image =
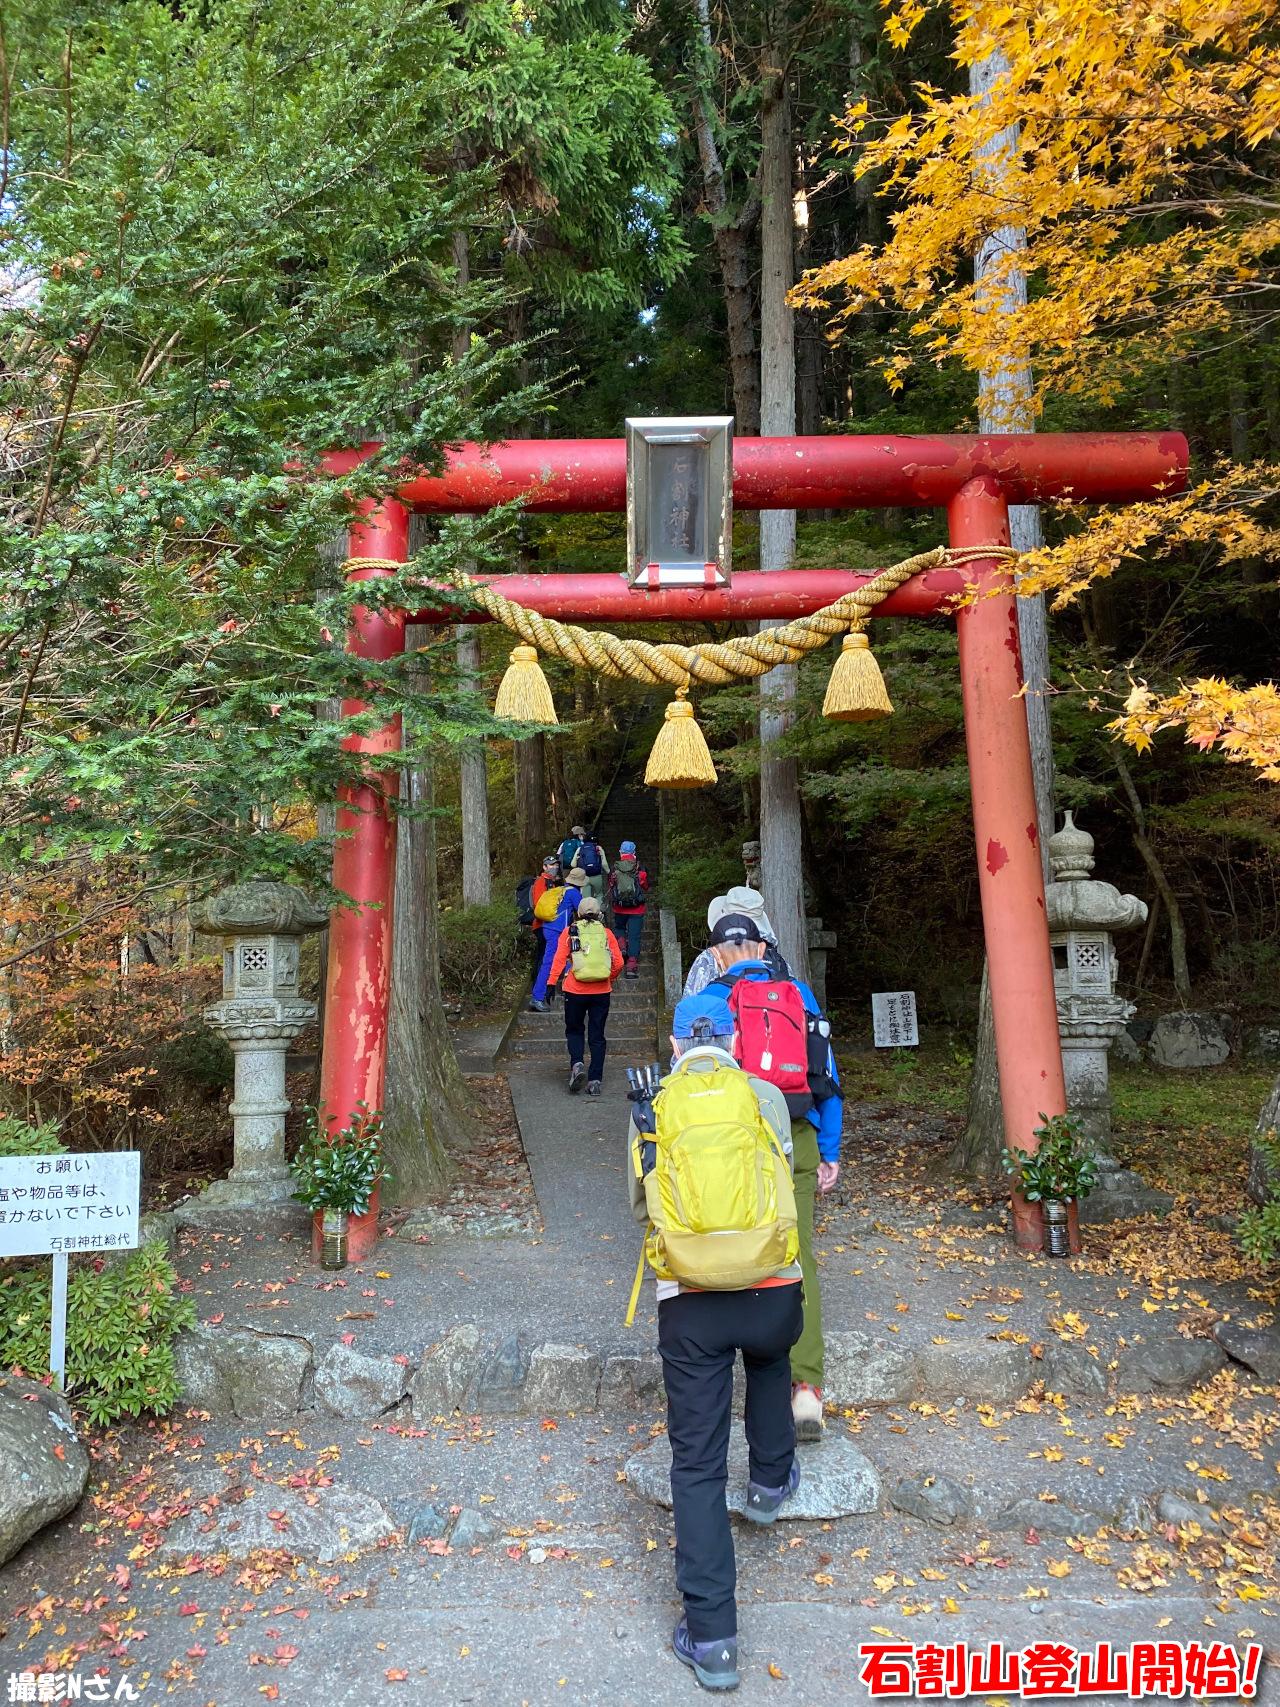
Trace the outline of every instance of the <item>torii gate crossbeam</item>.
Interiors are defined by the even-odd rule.
[[[1007,562],[994,557],[917,577],[880,605],[875,615],[917,615],[944,610],[966,585],[982,594],[956,613],[980,888],[1005,1128],[1010,1144],[1029,1149],[1040,1118],[1066,1109],[1023,685],[1016,600]],[[749,509],[945,506],[952,547],[1008,546],[1008,504],[1069,499],[1084,503],[1148,501],[1183,489],[1189,454],[1182,434],[1114,434],[736,439],[733,446],[734,506]],[[333,882],[359,905],[334,911],[331,925],[321,1095],[329,1121],[345,1124],[359,1104],[380,1109],[384,1097],[395,859],[395,758],[402,739],[397,719],[371,736],[347,738],[346,749],[369,755],[369,779],[340,798]],[[407,562],[409,512],[477,512],[520,496],[532,512],[618,511],[625,507],[625,445],[623,440],[532,440],[452,451],[440,475],[409,474],[384,501],[362,500],[350,534],[349,558]],[[686,618],[785,618],[809,613],[869,578],[831,571],[735,575],[732,588],[629,591],[622,575],[500,577],[508,597],[563,620],[653,621]],[[405,615],[356,609],[346,648],[356,656],[386,659],[403,650]],[[1014,1197],[1014,1231],[1020,1246],[1040,1248],[1039,1208]],[[377,449],[370,445],[328,457],[330,472],[345,473]],[[378,578],[387,570],[353,566],[349,579]],[[416,614],[420,620],[459,620],[429,607]],[[363,702],[346,701],[343,715],[365,711]]]

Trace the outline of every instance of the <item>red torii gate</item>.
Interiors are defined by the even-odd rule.
[[[1029,1147],[1040,1116],[1066,1110],[1023,684],[1016,603],[1008,562],[994,558],[918,575],[876,606],[875,616],[935,614],[970,584],[984,595],[957,612],[961,678],[982,906],[1005,1127],[1013,1143]],[[1189,447],[1180,433],[997,436],[739,438],[733,443],[733,504],[738,510],[945,506],[952,547],[1008,546],[1008,505],[1064,499],[1089,503],[1133,503],[1180,491],[1185,484]],[[360,905],[334,911],[330,933],[321,1098],[330,1118],[344,1125],[359,1106],[382,1107],[385,1081],[395,863],[394,758],[402,742],[398,718],[368,737],[349,736],[344,749],[369,755],[369,780],[339,798],[333,882]],[[447,455],[444,474],[409,478],[383,501],[363,500],[350,532],[349,558],[407,562],[409,513],[477,513],[519,497],[532,513],[623,511],[627,505],[625,440],[518,441],[486,448],[468,445]],[[838,571],[735,573],[731,587],[630,589],[624,574],[500,576],[503,593],[529,608],[566,621],[789,618],[807,615],[871,578]],[[346,643],[353,655],[386,660],[404,649],[404,622],[485,621],[440,610],[388,613],[356,607]],[[1040,1211],[1014,1197],[1015,1236],[1023,1247],[1040,1248]],[[327,458],[332,473],[350,471],[379,447],[369,444]],[[386,577],[386,568],[348,569],[352,581]],[[344,717],[368,710],[361,701],[344,701]]]

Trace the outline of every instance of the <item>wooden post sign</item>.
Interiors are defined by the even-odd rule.
[[[137,1248],[141,1154],[135,1151],[0,1158],[0,1257],[52,1254],[53,1268],[50,1368],[58,1388],[64,1387],[68,1252],[88,1253]]]
[[[872,993],[874,1047],[891,1047],[918,1046],[919,1040],[914,991]]]

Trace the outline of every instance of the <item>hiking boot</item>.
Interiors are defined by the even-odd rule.
[[[568,1088],[570,1094],[577,1094],[582,1088],[585,1081],[586,1073],[585,1065],[581,1062],[577,1062],[572,1065]]]
[[[678,1660],[693,1670],[698,1682],[708,1690],[733,1690],[739,1685],[737,1665],[737,1636],[713,1642],[695,1642],[689,1635],[686,1618],[682,1616],[673,1633],[672,1648]]]
[[[794,1461],[786,1484],[780,1488],[768,1488],[749,1480],[744,1512],[746,1519],[759,1524],[770,1524],[774,1522],[783,1503],[794,1494],[800,1483],[800,1466]]]
[[[529,1011],[539,1013],[547,1013],[551,1011],[549,1002],[535,998],[531,998],[528,1005]]]
[[[629,957],[626,961],[624,975],[628,979],[634,979],[638,978],[638,962],[636,957]]]
[[[586,1089],[588,1096],[600,1096],[602,1089],[602,1084],[599,1079],[588,1081]]]
[[[792,1390],[792,1407],[797,1442],[814,1442],[821,1439],[823,1431],[823,1404],[820,1390],[809,1383],[795,1383]]]

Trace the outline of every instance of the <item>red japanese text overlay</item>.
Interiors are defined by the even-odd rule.
[[[1242,1654],[1227,1643],[1137,1642],[1123,1650],[1101,1641],[1091,1651],[1048,1640],[1006,1653],[1001,1642],[971,1651],[965,1641],[942,1645],[887,1640],[860,1644],[861,1678],[871,1697],[958,1698],[994,1692],[1016,1694],[1024,1700],[1056,1696],[1127,1695],[1133,1699],[1149,1697],[1256,1697],[1262,1645],[1250,1644]]]

